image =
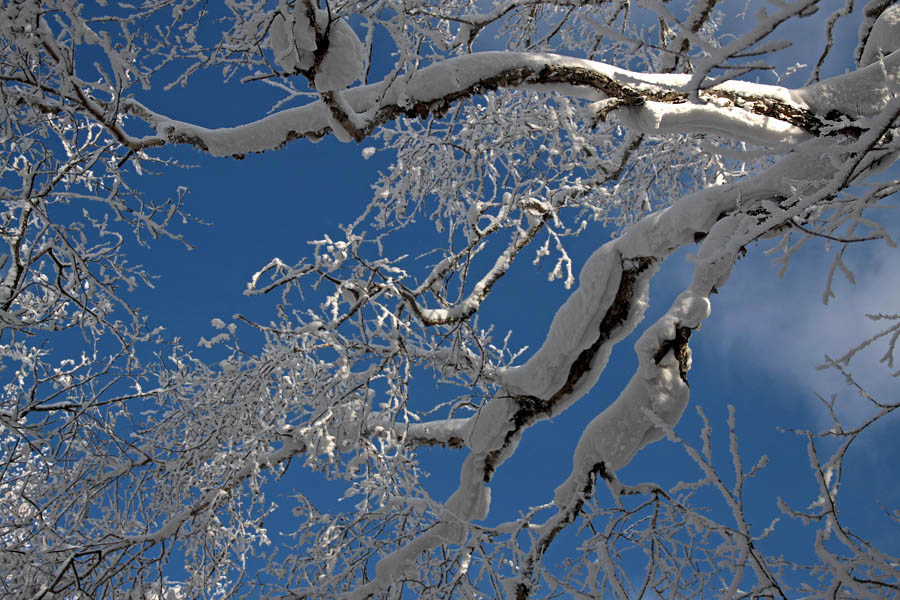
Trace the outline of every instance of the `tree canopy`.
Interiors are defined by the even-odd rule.
[[[627,0],[277,0],[151,0],[78,4],[72,0],[6,0],[0,4],[0,369],[0,595],[12,598],[469,598],[894,597],[900,589],[899,559],[853,532],[837,509],[843,462],[852,444],[900,403],[868,394],[850,372],[861,349],[878,347],[894,376],[900,314],[870,314],[883,328],[825,363],[858,387],[867,410],[851,423],[826,399],[829,426],[805,435],[817,499],[808,507],[779,502],[785,516],[816,528],[810,555],[792,558],[765,544],[776,524],[750,523],[742,488],[766,464],[744,465],[730,412],[726,469],[714,455],[709,422],[696,448],[676,428],[690,400],[691,343],[740,257],[763,246],[785,268],[802,246],[835,247],[823,297],[832,298],[835,275],[852,276],[843,251],[861,243],[894,245],[880,209],[897,203],[900,112],[900,5],[892,0],[766,2]],[[372,175],[372,195],[341,234],[297,241],[299,258],[261,264],[243,294],[274,298],[271,318],[214,318],[205,355],[173,338],[132,295],[166,265],[137,266],[128,253],[171,241],[190,247],[181,224],[192,219],[177,167],[187,151],[232,161],[326,138],[361,144],[363,156],[390,156],[390,167]],[[633,345],[638,362],[630,381],[593,414],[540,506],[522,505],[510,521],[491,520],[491,484],[531,427],[564,414],[595,387],[616,346],[644,322],[651,281],[669,256],[692,245],[692,279]],[[536,350],[521,349],[479,316],[522,262],[569,291]],[[211,75],[222,91],[243,90],[240,123],[192,122],[165,101],[178,88],[205,85]],[[631,480],[624,469],[642,449],[666,437],[700,469],[673,486]],[[345,483],[343,511],[327,510],[295,489],[290,518],[278,516],[274,490],[305,470]],[[425,485],[424,453],[437,450],[459,456],[451,495],[435,498]],[[139,175],[159,171],[172,181],[172,194],[148,193]],[[570,246],[589,235],[602,240],[583,265],[575,265]],[[704,493],[717,497],[724,511],[705,510]],[[558,544],[571,544],[560,561],[547,555]],[[410,235],[427,248],[409,251]]]

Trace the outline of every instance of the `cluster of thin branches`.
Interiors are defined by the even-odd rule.
[[[852,443],[898,406],[862,395],[875,411],[862,425],[845,426],[827,401],[835,426],[806,436],[819,499],[809,508],[783,511],[815,526],[815,565],[770,555],[764,547],[776,524],[761,530],[748,523],[743,488],[765,463],[744,470],[732,413],[728,426],[733,478],[718,471],[707,422],[698,451],[674,431],[688,400],[689,340],[748,243],[772,237],[784,268],[800,247],[824,241],[839,247],[826,280],[826,301],[836,272],[852,278],[843,251],[860,241],[893,240],[871,210],[893,199],[899,182],[883,175],[898,155],[898,4],[879,0],[857,8],[852,0],[822,20],[818,0],[762,3],[731,24],[728,2],[702,0],[692,3],[566,0],[430,1],[172,0],[82,5],[70,0],[10,0],[0,4],[0,488],[0,594],[15,598],[348,597],[502,597],[685,597],[708,594],[724,597],[886,597],[898,591],[897,561],[859,537],[839,517],[836,498],[843,462]],[[165,198],[141,193],[142,173],[173,170],[185,149],[236,158],[327,135],[365,143],[364,156],[389,152],[395,161],[374,183],[372,199],[339,239],[311,240],[307,257],[264,264],[248,283],[246,295],[277,297],[271,321],[213,319],[209,362],[164,336],[129,299],[133,289],[153,284],[152,268],[129,263],[126,250],[165,237],[180,241],[187,190],[175,182]],[[563,485],[513,521],[489,527],[490,482],[533,425],[562,413],[592,388],[614,348],[643,318],[650,279],[669,254],[699,242],[693,281],[636,345],[640,367],[619,398],[585,427]],[[531,358],[478,318],[524,255],[546,277],[574,291]],[[197,73],[220,69],[224,85],[266,88],[241,125],[216,130],[157,110],[158,93],[195,84]],[[665,489],[654,483],[627,485],[617,475],[642,447],[665,436],[680,445],[700,470],[700,479]],[[803,86],[762,85],[751,78],[780,68],[785,30],[816,18],[825,35]],[[296,493],[292,517],[281,516],[272,491],[303,468],[341,482],[349,510],[335,515]],[[421,452],[435,447],[462,454],[458,488],[446,501],[428,494]],[[876,314],[890,325],[826,365],[844,371],[859,350],[884,341],[890,369],[900,331],[895,314]],[[606,233],[615,232],[579,272],[568,250],[575,236]],[[854,58],[835,56],[835,32],[853,23],[860,35]],[[545,558],[564,538],[573,543],[562,566]],[[821,444],[830,437],[841,443],[826,459]],[[692,506],[695,499],[719,503],[719,511]],[[412,235],[431,243],[410,252]]]

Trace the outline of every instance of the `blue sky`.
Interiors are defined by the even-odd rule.
[[[750,519],[761,524],[781,516],[774,502],[780,496],[803,508],[813,499],[814,490],[803,438],[776,428],[818,428],[825,421],[813,393],[853,395],[837,378],[814,370],[826,352],[836,355],[861,337],[862,312],[889,311],[899,292],[895,251],[881,245],[858,249],[847,261],[858,271],[856,287],[840,281],[838,298],[825,308],[820,301],[829,259],[818,243],[795,259],[784,280],[776,278],[776,269],[762,253],[767,244],[760,243],[737,265],[729,282],[714,299],[713,313],[693,339],[692,402],[677,429],[684,438],[698,445],[699,420],[693,407],[701,405],[712,423],[722,467],[728,472],[726,405],[735,405],[741,442],[749,465],[764,453],[774,459],[748,491],[759,514]],[[280,152],[248,157],[245,161],[212,160],[186,150],[184,161],[197,163],[199,168],[167,175],[152,183],[154,189],[177,183],[190,186],[189,210],[210,225],[189,224],[183,231],[195,249],[189,252],[175,242],[160,239],[139,259],[160,276],[153,290],[142,290],[138,296],[148,315],[191,348],[201,336],[211,337],[210,319],[240,312],[266,320],[277,298],[245,297],[241,294],[251,274],[275,256],[291,263],[309,251],[305,241],[336,233],[338,224],[350,221],[368,200],[370,184],[385,163],[381,154],[364,161],[359,146],[326,140],[316,145],[298,142]],[[597,387],[566,414],[531,428],[515,456],[497,472],[492,485],[492,509],[488,524],[516,517],[518,511],[547,502],[571,466],[571,455],[584,424],[615,398],[633,372],[636,360],[631,347],[643,328],[619,345]],[[852,454],[842,498],[845,518],[889,552],[900,552],[899,539],[879,507],[900,505],[900,487],[884,474],[898,471],[898,440],[893,432],[883,426]],[[537,270],[526,260],[497,287],[480,324],[494,324],[499,338],[510,328],[514,343],[536,348],[567,292],[560,284],[546,282],[547,269]],[[696,470],[671,442],[662,441],[645,449],[619,476],[631,482],[652,480],[664,484],[698,476]],[[663,311],[690,278],[689,248],[672,257],[652,285],[647,324]],[[428,492],[442,501],[455,489],[463,451],[433,449],[422,451],[423,465],[432,471]],[[303,493],[324,503],[323,510],[351,510],[352,502],[336,502],[343,485],[325,482],[320,474],[289,477]],[[607,236],[601,229],[584,233],[570,249],[577,267]],[[890,393],[896,386],[874,362],[870,351],[861,370],[880,393]],[[773,536],[773,542],[802,546],[812,542],[812,529],[803,530],[792,524],[786,530],[791,536]],[[441,389],[427,379],[420,384],[440,397]],[[550,556],[563,554],[565,540],[559,540]],[[270,529],[278,529],[278,520],[269,520]],[[213,355],[198,347],[197,356]]]
[[[775,277],[776,269],[761,252],[772,244],[760,243],[736,267],[729,282],[713,300],[713,313],[693,339],[692,401],[676,431],[684,438],[698,444],[699,421],[693,406],[700,405],[711,420],[722,466],[729,466],[725,421],[729,403],[737,408],[738,430],[749,467],[764,452],[774,460],[749,491],[756,513],[750,520],[761,525],[780,515],[774,503],[778,495],[804,508],[815,494],[803,439],[777,428],[817,428],[824,424],[813,393],[853,395],[836,377],[815,371],[825,353],[839,354],[873,328],[860,314],[874,311],[895,312],[900,280],[896,250],[879,243],[852,249],[847,262],[856,267],[857,285],[839,282],[837,299],[824,308],[820,300],[830,257],[818,242],[796,257],[784,280]],[[173,194],[177,185],[189,186],[188,211],[209,225],[190,223],[180,229],[194,250],[167,239],[154,242],[149,250],[137,249],[130,256],[159,276],[154,290],[141,290],[133,297],[154,323],[163,324],[189,348],[213,332],[209,320],[241,313],[266,321],[278,299],[241,295],[250,276],[275,256],[290,264],[310,252],[306,241],[338,233],[337,225],[353,220],[367,203],[378,171],[390,161],[382,152],[365,161],[360,146],[327,139],[315,145],[301,139],[279,151],[249,156],[244,160],[212,159],[183,147],[173,151],[180,161],[197,168],[164,170],[160,177],[145,172],[131,181],[149,194]],[[507,520],[526,507],[547,502],[570,468],[570,457],[583,425],[616,397],[637,364],[631,347],[641,329],[619,345],[596,389],[560,418],[537,425],[527,433],[516,457],[503,465],[492,483],[493,500],[489,524]],[[900,439],[889,428],[897,423],[893,418],[852,452],[843,494],[844,517],[889,552],[900,553],[900,537],[878,506],[900,506],[900,488],[889,474],[900,472]],[[562,284],[546,282],[547,268],[535,270],[527,258],[495,288],[480,325],[494,324],[499,339],[511,328],[513,345],[539,346],[555,311],[568,295]],[[262,84],[244,86],[223,102],[216,72],[201,73],[190,87],[146,96],[156,111],[209,127],[234,124],[262,116],[268,91]],[[630,482],[654,480],[664,485],[697,473],[671,442],[663,441],[646,448],[619,476]],[[651,306],[644,323],[651,323],[690,279],[689,248],[671,258],[651,287]],[[429,486],[432,495],[443,500],[456,487],[461,451],[424,450],[423,463],[434,471]],[[885,376],[885,367],[872,367],[878,352],[861,357],[859,372],[875,393],[896,394],[896,381]],[[608,238],[608,232],[596,227],[582,234],[569,248],[577,270],[589,254]],[[316,474],[291,480],[311,498],[329,499],[332,488]],[[811,529],[806,534],[772,537],[776,548],[811,541]],[[896,240],[900,238],[899,218],[887,216]],[[414,248],[427,241],[410,234],[408,244]]]

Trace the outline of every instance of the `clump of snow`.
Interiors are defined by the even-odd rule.
[[[201,337],[198,342],[198,347],[203,347],[208,349],[215,345],[229,340],[231,336],[227,333],[223,332],[214,336],[214,337],[210,339],[206,339],[205,337]]]
[[[516,405],[512,399],[505,397],[495,397],[486,403],[472,420],[472,426],[468,436],[467,443],[474,453],[486,453],[501,447],[507,433],[511,428],[511,421]]]
[[[319,91],[331,91],[346,88],[358,79],[364,67],[364,48],[357,35],[345,20],[330,20],[327,11],[315,9],[316,26],[320,32],[328,32],[328,49],[317,68],[314,84]],[[294,72],[299,69],[309,69],[314,65],[317,46],[316,29],[307,14],[305,4],[298,2],[293,10],[282,3],[271,24],[268,45],[273,50],[275,63],[287,72]]]
[[[301,45],[302,34],[305,27],[311,28],[309,21],[305,17],[301,18],[299,23],[292,19],[289,23],[280,10],[274,17],[269,30],[268,46],[273,50],[275,63],[285,71],[292,72],[297,69],[308,69],[314,62],[313,52],[304,50]],[[311,50],[315,50],[314,44]]]
[[[734,263],[732,257],[740,251],[743,229],[753,222],[756,218],[743,215],[732,215],[719,220],[709,231],[698,252],[688,258],[696,265],[689,293],[703,294],[705,298],[710,289],[723,286],[730,275]],[[706,312],[700,315],[693,311],[690,317],[686,314],[680,315],[682,323],[693,327],[708,316],[708,298],[704,304]]]
[[[303,4],[298,2],[296,5],[294,16],[294,43],[301,51],[314,52],[317,48],[317,42],[314,28],[306,13],[306,8]],[[321,27],[327,19],[327,15],[324,10],[315,9],[317,24]]]
[[[823,114],[833,110],[849,115],[870,116],[879,113],[895,95],[894,91],[900,83],[900,52],[894,51],[880,60],[851,72],[836,76],[798,90],[792,93],[795,98],[806,103],[814,111]]]
[[[617,115],[629,129],[634,129],[648,134],[675,133],[690,131],[720,135],[733,139],[761,145],[776,146],[784,144],[795,144],[811,137],[805,130],[778,119],[756,114],[737,108],[725,106],[716,106],[711,103],[702,105],[693,103],[675,104],[660,102],[646,102],[643,106],[630,108],[618,112]]]
[[[460,471],[460,482],[458,488],[445,503],[445,509],[450,514],[449,521],[458,521],[462,527],[462,522],[487,518],[490,504],[490,489],[483,481],[484,466],[483,457],[473,452],[466,458]],[[457,539],[456,543],[461,543],[464,538]],[[463,526],[463,536],[466,531]]]
[[[889,54],[900,48],[900,4],[895,4],[885,9],[875,22],[870,31],[859,62],[861,67],[867,66],[878,61],[881,57]]]
[[[555,490],[554,501],[558,507],[565,507],[587,483],[587,477],[594,465],[602,462],[606,471],[613,472],[625,466],[641,448],[661,438],[665,433],[655,425],[649,413],[671,425],[677,423],[689,399],[689,388],[680,376],[678,363],[670,351],[658,364],[653,365],[651,377],[639,370],[613,404],[593,419],[582,433],[573,456],[573,469],[568,479]]]
[[[577,355],[592,344],[598,335],[599,324],[615,297],[622,271],[621,256],[611,245],[606,244],[592,254],[579,274],[579,286],[560,308],[555,315],[547,336],[541,348],[523,365],[506,370],[503,374],[503,383],[515,393],[526,394],[547,399],[565,382],[569,366]]]
[[[429,421],[424,423],[394,423],[393,425],[399,436],[413,438],[426,438],[440,444],[448,444],[452,438],[465,438],[470,434],[472,427],[471,423],[475,417],[455,418]]]
[[[626,71],[601,63],[546,54],[503,52],[482,52],[451,58],[418,70],[404,86],[394,86],[388,81],[343,90],[336,98],[352,110],[343,110],[350,117],[371,111],[377,102],[384,106],[405,101],[428,102],[474,85],[501,72],[513,69],[531,69],[537,71],[549,65],[584,68],[630,85],[636,90],[659,91],[659,86],[676,91],[683,91],[691,76],[677,74],[643,74]],[[285,109],[257,121],[232,128],[210,129],[172,119],[154,112],[133,99],[125,99],[130,111],[146,121],[161,135],[171,140],[194,143],[215,156],[258,152],[277,147],[298,134],[315,141],[332,125],[328,109],[322,101]],[[849,115],[867,116],[879,112],[891,98],[900,78],[900,52],[895,52],[884,58],[883,64],[876,64],[796,90],[773,86],[734,81],[722,83],[717,89],[744,97],[761,96],[785,102],[823,114],[833,109]],[[666,126],[671,117],[673,128],[679,119],[696,119],[708,127],[712,121],[726,134],[739,137],[762,135],[759,123],[740,124],[727,112],[714,115],[704,109],[684,108],[687,114],[661,117],[660,124]],[[322,82],[324,86],[353,83],[347,79],[356,68],[348,66],[362,59],[362,46],[349,35],[353,32],[332,23],[332,27],[344,30],[336,36],[345,40],[345,51],[335,50],[344,56],[325,69]],[[273,22],[269,43],[278,56],[292,64],[300,60],[293,45],[286,43],[290,34],[283,16],[278,15]],[[665,250],[670,238],[639,237],[640,245]],[[774,141],[792,138],[797,133],[791,126],[768,122],[765,126],[778,125],[782,128]],[[708,213],[703,205],[695,209],[714,219],[718,213]],[[630,256],[658,255],[654,249],[651,253],[637,252]]]
[[[357,80],[362,72],[364,64],[364,47],[350,26],[344,21],[331,22],[328,50],[316,73],[315,82],[316,89],[320,91],[327,91],[338,90],[348,87]]]
[[[427,550],[442,544],[463,544],[467,534],[467,521],[485,519],[490,507],[490,488],[483,483],[483,456],[472,453],[465,460],[461,469],[459,487],[446,502],[442,521],[409,542],[379,559],[375,567],[375,577],[369,582],[344,595],[347,600],[362,600],[371,596],[378,590],[401,577],[409,569],[413,569],[418,556]]]
[[[334,115],[330,110],[327,114],[328,123],[336,139],[343,143],[348,143],[353,141],[353,137],[344,126]]]

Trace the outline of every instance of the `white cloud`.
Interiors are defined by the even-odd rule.
[[[757,248],[736,266],[731,278],[713,301],[713,314],[704,326],[705,342],[733,361],[748,361],[767,370],[779,384],[793,387],[814,401],[813,390],[827,397],[834,393],[847,398],[843,416],[859,416],[861,407],[847,388],[841,375],[832,370],[822,372],[814,367],[825,363],[825,356],[838,357],[863,340],[883,328],[885,322],[874,322],[866,317],[866,313],[900,313],[900,251],[877,241],[845,252],[845,261],[855,274],[855,285],[838,275],[835,279],[834,290],[837,296],[824,306],[822,299],[828,268],[835,254],[822,251],[822,244],[811,244],[812,248],[793,259],[784,278],[776,278],[777,268]],[[889,394],[896,395],[898,380],[890,377],[890,369],[879,361],[887,346],[880,342],[858,354],[851,363],[850,370],[871,394],[888,399]]]

